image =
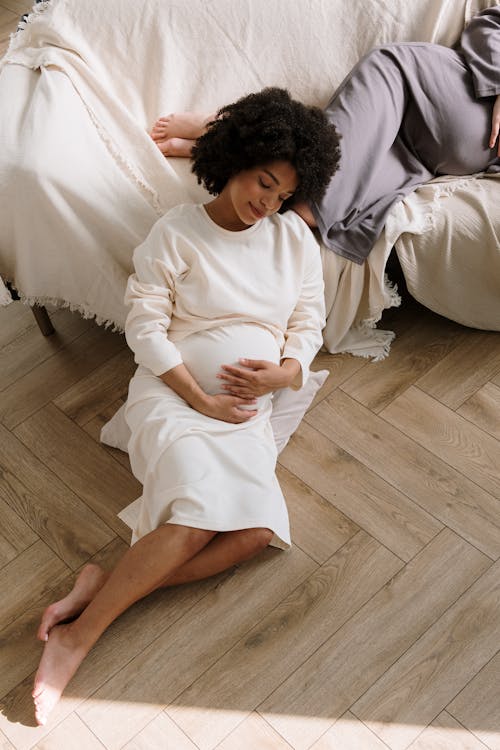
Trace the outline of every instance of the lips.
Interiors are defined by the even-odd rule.
[[[263,218],[265,214],[254,207],[253,204],[249,203],[250,207],[253,214],[257,219],[261,219]]]

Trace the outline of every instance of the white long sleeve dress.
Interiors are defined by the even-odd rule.
[[[271,544],[285,549],[290,545],[288,513],[275,473],[276,450],[270,423],[272,394],[258,399],[258,414],[245,423],[235,425],[203,415],[192,408],[157,376],[183,362],[203,389],[210,394],[221,393],[222,380],[216,378],[222,364],[236,363],[240,357],[274,361],[290,357],[298,360],[302,369],[292,387],[300,388],[308,377],[309,365],[322,343],[321,331],[324,325],[324,290],[319,246],[305,223],[293,211],[263,219],[247,229],[236,232],[225,230],[213,222],[202,205],[179,205],[156,223],[144,243],[134,252],[135,273],[129,279],[125,300],[131,307],[126,323],[126,337],[139,366],[130,384],[126,415],[132,434],[128,447],[133,472],[143,485],[143,494],[135,504],[132,543],[165,522],[221,532],[256,527],[270,528],[274,534]]]

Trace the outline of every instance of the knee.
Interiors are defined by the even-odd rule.
[[[178,525],[174,527],[178,538],[186,551],[195,554],[208,544],[213,539],[217,532]]]
[[[257,552],[267,547],[270,543],[274,535],[270,529],[266,528],[255,528],[250,530],[250,540],[252,545]]]
[[[362,57],[356,67],[363,72],[370,71],[378,73],[379,71],[386,72],[389,66],[397,61],[397,45],[391,44],[386,44],[374,48]]]

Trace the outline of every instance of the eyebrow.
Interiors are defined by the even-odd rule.
[[[272,172],[267,169],[263,169],[264,172],[274,181],[276,185],[280,186],[281,184],[277,178]],[[293,195],[295,191],[285,191],[285,192],[291,194],[289,195]]]
[[[280,183],[279,181],[273,173],[267,169],[262,170],[278,185],[280,185]]]

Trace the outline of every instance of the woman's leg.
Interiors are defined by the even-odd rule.
[[[199,552],[169,575],[160,585],[167,587],[192,582],[213,576],[235,565],[250,559],[268,546],[274,534],[267,528],[253,528],[231,532],[219,533]],[[50,630],[59,623],[79,615],[92,600],[110,575],[96,564],[87,564],[79,575],[71,592],[66,597],[48,606],[43,614],[37,635],[40,640],[46,641]]]
[[[203,114],[188,112],[184,113],[175,113],[158,119],[153,126],[150,135],[160,150],[165,156],[190,157],[192,149],[197,138],[201,136],[206,130],[207,124],[216,118],[215,114]]]
[[[273,532],[266,528],[253,528],[218,534],[205,548],[166,578],[162,585],[166,587],[192,582],[213,576],[235,565],[250,559],[267,547],[273,538]]]
[[[488,146],[492,101],[475,100],[471,74],[458,52],[440,45],[418,42],[388,45],[373,50],[355,66],[326,108],[327,115],[341,134],[341,157],[339,169],[333,176],[322,202],[311,207],[325,244],[345,257],[360,263],[367,256],[381,232],[390,208],[417,186],[440,174],[463,175],[486,169],[494,156]]]
[[[156,589],[178,568],[194,556],[211,541],[216,532],[166,524],[141,539],[128,550],[89,604],[74,622],[53,628],[45,645],[41,661],[35,679],[33,694],[37,723],[44,724],[66,686],[94,644],[110,624],[131,605]]]
[[[337,91],[326,109],[326,114],[341,135],[340,145],[341,155],[339,168],[332,178],[320,204],[312,204],[311,208],[325,244],[345,257],[360,263],[367,256],[382,229],[388,209],[415,185],[430,179],[433,175],[426,169],[398,136],[409,98],[407,75],[403,58],[409,49],[404,45],[388,45],[370,52],[356,65]]]

